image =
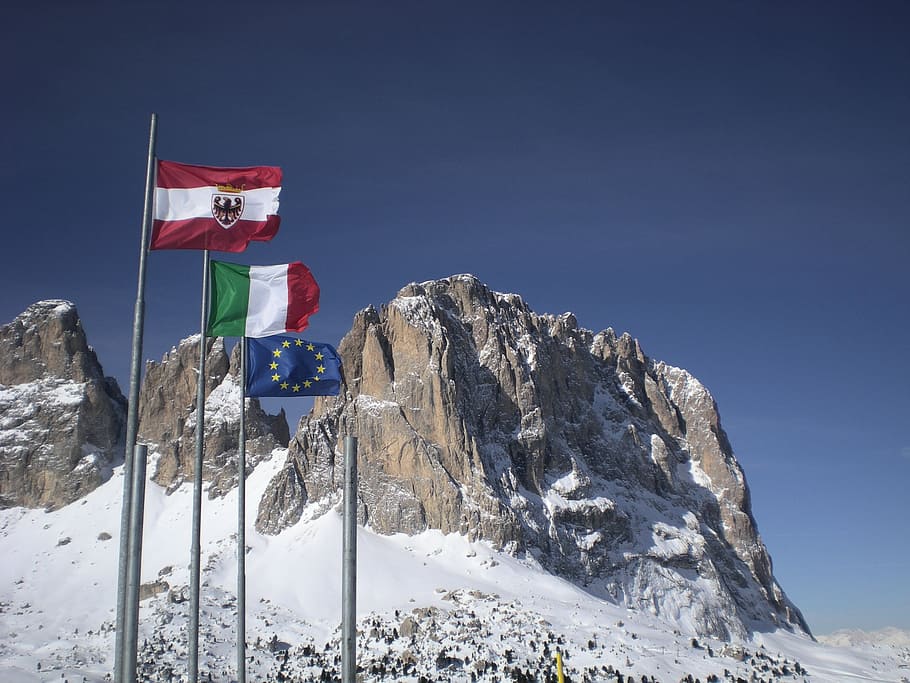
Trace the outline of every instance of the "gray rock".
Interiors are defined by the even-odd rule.
[[[184,586],[173,587],[168,590],[168,602],[175,604],[180,604],[189,600],[190,594],[189,586],[183,585]]]
[[[80,383],[95,380],[104,380],[103,373],[94,351],[88,344],[76,307],[72,302],[61,300],[44,300],[32,305],[10,323],[0,328],[0,385],[19,385],[47,378],[61,378]]]
[[[150,582],[142,583],[139,588],[139,600],[141,601],[167,591],[170,589],[170,585],[166,581],[160,580]]]
[[[115,380],[105,376],[93,350],[89,345],[75,306],[69,301],[49,300],[35,303],[10,323],[0,327],[0,507],[21,506],[55,509],[70,503],[93,490],[109,477],[114,462],[122,457],[122,437],[126,403]]]
[[[405,286],[390,304],[361,311],[339,346],[347,383],[345,395],[318,399],[291,442],[287,463],[261,499],[256,529],[275,534],[298,521],[306,504],[337,502],[343,475],[340,439],[346,435],[358,436],[359,520],[381,533],[416,533],[430,528],[490,541],[497,547],[535,561],[600,596],[670,618],[683,609],[697,634],[727,638],[757,629],[783,627],[809,632],[806,623],[772,576],[770,557],[758,534],[745,481],[708,390],[686,371],[649,359],[632,336],[581,329],[572,315],[536,315],[517,295],[494,293],[471,275]]]
[[[145,378],[140,392],[139,439],[151,444],[160,455],[152,480],[172,491],[193,477],[195,454],[195,425],[199,336],[194,336],[183,340],[158,363],[149,361],[146,366]],[[237,459],[239,442],[240,390],[239,378],[239,345],[229,359],[222,338],[207,338],[206,343],[206,398],[203,473],[203,480],[210,482],[209,497],[222,496],[238,484]],[[252,398],[247,401],[246,428],[247,435],[246,454],[248,475],[262,459],[269,457],[274,449],[286,447],[289,439],[289,430],[283,410],[277,415],[269,415],[262,410],[258,399]]]
[[[419,626],[414,617],[409,615],[402,621],[398,629],[399,635],[402,637],[409,637],[417,634],[419,630]]]

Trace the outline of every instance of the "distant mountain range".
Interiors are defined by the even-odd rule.
[[[899,629],[893,627],[870,631],[851,629],[838,630],[833,633],[819,636],[818,640],[826,644],[839,647],[852,647],[865,646],[898,648],[910,651],[910,631]]]

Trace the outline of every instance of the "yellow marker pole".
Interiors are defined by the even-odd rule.
[[[557,671],[558,683],[564,683],[563,667],[562,662],[562,657],[561,652],[557,651],[556,654],[556,661]]]

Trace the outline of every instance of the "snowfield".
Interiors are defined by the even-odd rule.
[[[361,527],[358,532],[358,661],[364,681],[452,681],[555,680],[555,652],[562,652],[568,681],[612,681],[622,677],[675,682],[691,674],[693,680],[906,681],[910,678],[910,637],[834,639],[828,645],[786,632],[756,633],[746,642],[730,643],[697,639],[645,613],[620,608],[542,570],[533,563],[495,552],[489,545],[431,531],[415,536],[381,536]],[[0,683],[27,683],[61,681],[93,683],[108,680],[112,671],[122,473],[120,466],[109,481],[79,501],[54,512],[17,508],[0,510]],[[318,517],[324,506],[312,505],[299,524],[272,538],[247,529],[247,603],[248,679],[252,681],[336,680],[340,670],[341,519],[335,507]],[[186,623],[192,492],[188,483],[170,495],[149,481],[146,498],[142,580],[150,596],[142,601],[140,632],[140,681],[186,681]],[[203,568],[200,665],[203,680],[236,681],[236,489],[224,498],[203,503]],[[265,487],[284,462],[286,451],[277,451],[248,478],[248,520],[252,520]],[[655,536],[653,552],[673,552],[674,537]],[[563,504],[554,493],[552,504]]]

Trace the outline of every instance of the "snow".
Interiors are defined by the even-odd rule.
[[[77,406],[84,400],[85,384],[57,378],[45,378],[36,381],[9,386],[0,385],[0,404],[6,407],[13,406],[30,406],[39,401],[45,403],[49,402],[66,406]],[[6,415],[6,409],[2,414]]]
[[[233,376],[227,375],[219,385],[212,390],[206,398],[204,412],[206,425],[208,430],[217,430],[220,425],[240,422],[240,405],[241,387]],[[195,405],[192,412],[187,416],[185,426],[191,430],[195,428],[196,419]]]
[[[424,296],[399,296],[390,302],[391,307],[401,312],[407,321],[415,327],[428,333],[432,338],[441,334],[441,326],[434,316],[432,307]]]
[[[654,374],[663,378],[669,399],[678,405],[683,405],[689,401],[708,400],[713,400],[705,386],[697,379],[684,369],[676,367],[662,361],[653,363]]]
[[[44,378],[36,381],[9,386],[0,385],[0,445],[8,457],[23,457],[35,443],[39,445],[31,450],[42,457],[50,456],[51,451],[44,433],[47,428],[46,422],[48,416],[72,414],[79,409],[85,399],[86,384],[57,378]],[[83,447],[83,457],[77,467],[90,468],[97,460],[96,453],[104,450],[85,443]]]
[[[550,665],[559,646],[576,682],[584,669],[601,672],[590,680],[610,680],[603,667],[674,682],[689,673],[702,679],[725,670],[745,678],[762,666],[806,668],[806,676],[778,676],[774,680],[841,681],[899,681],[909,673],[910,653],[905,643],[834,647],[786,632],[757,633],[737,646],[706,639],[697,643],[650,614],[617,606],[539,568],[532,562],[498,553],[485,543],[431,530],[415,536],[382,536],[359,527],[357,612],[360,623],[358,658],[363,664],[415,655],[413,672],[386,680],[415,681],[419,670],[431,680],[469,680],[468,669],[493,660],[504,666],[510,657],[523,667]],[[0,510],[0,682],[13,683],[78,680],[100,683],[112,668],[122,470],[118,467],[109,481],[80,500],[54,512],[16,508]],[[283,465],[285,452],[277,451],[251,473],[247,485],[247,632],[251,656],[249,680],[271,680],[282,658],[260,644],[274,637],[287,644],[297,680],[316,680],[320,670],[308,666],[305,647],[336,653],[339,634],[342,521],[336,508],[320,516],[308,509],[300,523],[271,538],[252,529],[256,505],[271,478]],[[202,671],[213,671],[215,681],[234,681],[236,560],[235,546],[237,490],[220,499],[203,499]],[[188,584],[192,489],[187,483],[170,495],[150,481],[146,490],[142,582],[164,579],[174,589]],[[172,604],[164,593],[142,602],[140,640],[159,638],[175,650],[149,656],[150,666],[172,666],[179,676],[185,675],[186,603]],[[683,528],[657,522],[652,529],[652,552],[667,557],[686,552],[698,542],[697,521],[690,515]],[[572,506],[558,491],[570,491],[578,483],[572,471],[552,484],[548,505]],[[416,641],[394,636],[407,616],[420,628]],[[503,680],[501,673],[481,672],[477,680]],[[599,497],[595,503],[610,507],[613,502]],[[365,671],[364,681],[380,680]]]
[[[713,483],[708,475],[693,457],[684,462],[677,465],[677,472],[680,477],[684,479],[687,474],[697,485],[709,490],[715,490]]]
[[[35,329],[35,325],[36,319],[43,320],[52,315],[61,317],[71,311],[75,310],[75,304],[67,300],[59,299],[49,299],[38,301],[31,305],[13,321],[22,325],[27,329]]]
[[[603,512],[612,511],[616,508],[613,501],[607,498],[602,497],[586,498],[582,500],[577,500],[565,499],[554,487],[548,491],[543,499],[545,504],[550,511],[561,510],[582,511],[593,509]]]
[[[589,483],[589,482],[582,478],[577,471],[573,469],[562,477],[554,481],[550,488],[561,495],[565,495],[573,492],[577,490],[581,487]]]
[[[401,408],[400,403],[379,399],[366,394],[361,394],[356,397],[355,406],[357,410],[361,410],[373,416],[378,417],[385,411],[391,411],[397,414]]]
[[[637,406],[641,405],[636,396],[635,393],[634,381],[631,375],[623,369],[617,369],[617,375],[620,380],[619,385],[628,398],[631,403]]]
[[[678,556],[684,556],[688,554],[691,547],[703,545],[703,540],[700,535],[692,532],[686,533],[688,529],[681,529],[657,521],[652,528],[652,540],[653,544],[649,550],[651,555],[669,559]]]

